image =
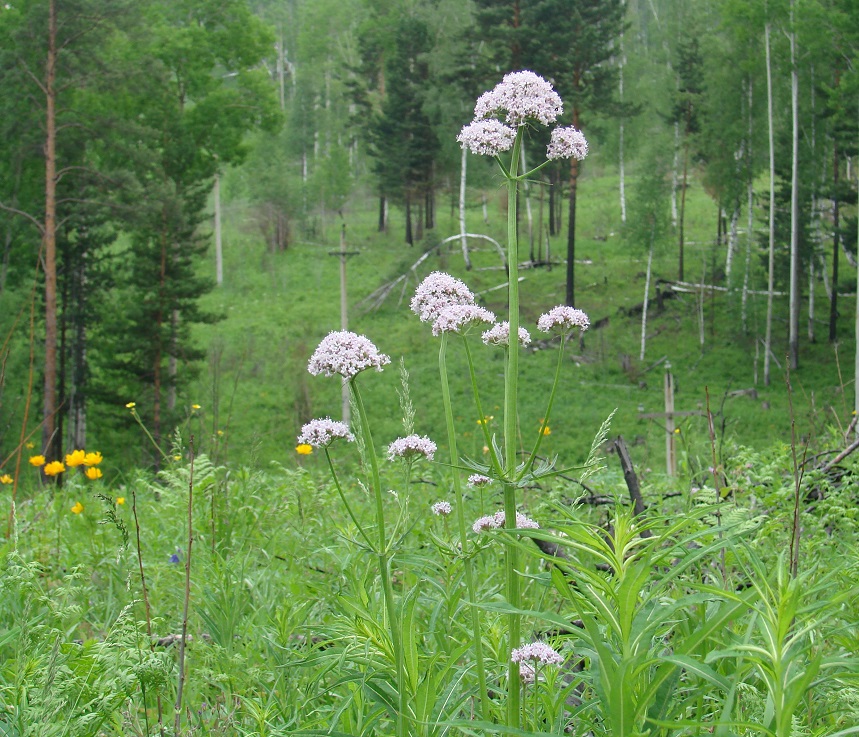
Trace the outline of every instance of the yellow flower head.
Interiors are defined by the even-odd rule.
[[[84,509],[83,505],[78,501],[71,507],[71,511],[75,514],[80,514]]]
[[[91,480],[96,480],[102,477],[102,472],[98,467],[92,466],[87,468],[85,472],[86,477]]]
[[[28,449],[33,449],[35,446],[36,445],[32,442],[28,442],[24,445]]]
[[[486,424],[494,419],[494,415],[487,415],[481,419],[478,419],[477,422],[478,425],[486,425]]]
[[[65,456],[65,462],[66,466],[73,468],[84,464],[86,455],[84,450],[74,450],[73,452]]]
[[[308,444],[303,443],[296,446],[296,452],[300,455],[307,455],[312,454],[313,450],[312,446]]]
[[[135,408],[136,404],[136,403],[132,401],[133,402],[128,402],[125,406],[127,407],[125,408],[131,409]]]
[[[29,463],[35,467],[39,467],[45,465],[45,457],[42,455],[36,455],[29,458]]]
[[[89,466],[94,466],[98,465],[102,462],[103,458],[102,454],[97,451],[95,452],[90,452],[86,453],[83,459],[84,465]]]
[[[191,409],[196,411],[201,409],[201,405],[197,404],[192,404]]]
[[[541,434],[545,436],[551,434],[551,430],[549,426],[547,425],[541,427]]]
[[[679,428],[675,428],[674,431],[675,434],[679,434],[681,433],[681,429]]]
[[[173,459],[176,461],[180,461],[181,459],[181,455],[177,455],[179,454],[175,455],[174,454]]]
[[[53,461],[46,464],[43,470],[46,476],[56,476],[64,472],[66,469],[65,465],[60,461]]]
[[[218,436],[222,436],[224,435],[224,431],[219,429],[218,431],[217,429],[217,434]]]
[[[124,505],[125,503],[125,498],[120,496],[116,498],[116,504],[119,505]]]
[[[3,474],[0,478],[0,484],[11,484],[13,483],[13,479],[10,475],[6,474]]]

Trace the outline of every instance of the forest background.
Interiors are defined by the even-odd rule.
[[[502,309],[505,205],[491,162],[465,159],[454,137],[472,115],[473,100],[510,69],[529,68],[552,80],[568,104],[563,120],[584,130],[592,149],[586,162],[546,166],[520,202],[520,230],[531,267],[521,285],[525,320],[563,301],[589,312],[593,326],[566,369],[550,449],[580,456],[603,419],[618,406],[615,429],[633,440],[636,460],[655,469],[663,465],[665,422],[651,416],[663,411],[663,375],[669,366],[676,377],[680,462],[700,469],[709,455],[708,404],[722,435],[758,447],[787,438],[791,429],[784,372],[789,364],[800,433],[817,434],[827,424],[846,424],[853,408],[855,278],[858,7],[847,0],[776,2],[636,0],[250,2],[85,0],[21,2],[0,7],[0,127],[0,333],[0,453],[8,473],[30,452],[58,459],[75,448],[99,448],[116,462],[105,473],[160,461],[135,419],[166,449],[176,428],[219,460],[295,462],[294,438],[303,421],[321,414],[340,415],[340,390],[305,374],[306,359],[322,335],[341,326],[339,264],[347,261],[349,326],[378,338],[381,350],[406,358],[422,431],[440,434],[442,419],[433,390],[435,349],[405,315],[412,287],[433,267],[463,276],[490,308]],[[522,423],[537,425],[546,372],[538,340],[535,359],[524,368]],[[398,423],[390,402],[399,377],[388,371],[371,403],[385,434],[395,436]],[[479,378],[500,392],[501,363]],[[463,417],[471,416],[465,385],[456,388]],[[483,237],[450,239],[463,231]]]

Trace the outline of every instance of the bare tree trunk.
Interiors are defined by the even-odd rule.
[[[688,140],[684,142],[681,198],[680,205],[678,227],[678,243],[679,247],[678,260],[678,280],[683,281],[684,277],[684,235],[686,194],[687,186],[689,149]]]
[[[654,247],[654,233],[652,228],[647,265],[645,287],[642,311],[641,340],[640,349],[640,361],[644,361],[646,346],[646,337],[647,315],[649,299],[649,290],[651,278]]]
[[[575,289],[575,242],[576,206],[578,167],[579,163],[574,156],[570,161],[570,181],[568,228],[566,282],[566,304],[574,307]],[[574,110],[573,125],[577,128],[577,111]]]
[[[525,200],[528,229],[529,247],[529,257],[532,262],[534,261],[534,244],[533,221],[530,193],[530,182],[525,179],[524,186],[524,196]],[[525,149],[523,145],[520,149],[520,166],[523,173],[528,171],[526,166]]]
[[[809,266],[809,292],[808,297],[809,301],[807,329],[808,338],[810,343],[816,342],[815,338],[814,317],[815,282],[815,267],[812,259]]]
[[[798,368],[798,348],[800,297],[800,258],[798,237],[799,233],[799,178],[798,165],[799,149],[798,78],[798,70],[796,62],[796,34],[794,26],[794,0],[791,0],[790,8],[791,15],[790,20],[791,24],[790,41],[791,73],[792,144],[791,212],[789,315],[789,358],[790,368],[794,370]]]
[[[43,453],[52,459],[60,458],[60,440],[56,435],[57,348],[58,334],[57,311],[56,202],[56,138],[57,132],[56,109],[56,68],[58,55],[57,42],[57,15],[56,0],[49,0],[48,43],[44,92],[46,100],[45,135],[44,151],[45,159],[45,206],[43,240],[43,248],[45,279],[45,311],[44,380],[42,446]]]
[[[626,223],[626,216],[625,177],[624,144],[624,119],[621,112],[619,124],[619,194],[622,224]],[[622,107],[624,100],[624,70],[626,59],[625,59],[624,36],[623,30],[621,30],[619,42],[620,46],[619,81],[619,100]],[[622,0],[625,14],[625,0]]]
[[[223,282],[223,261],[222,242],[221,219],[220,188],[220,175],[217,171],[214,178],[214,187],[213,191],[214,199],[214,228],[215,244],[216,266],[216,283],[220,286]]]
[[[466,202],[466,183],[467,161],[467,150],[463,146],[461,157],[461,171],[459,197],[459,219],[461,239],[461,248],[466,269],[470,270],[472,266],[469,255],[466,233],[466,212],[465,208]]]
[[[832,277],[830,297],[829,324],[829,341],[834,343],[837,339],[837,296],[839,273],[839,230],[840,224],[839,189],[839,157],[837,139],[833,145],[833,248]]]
[[[770,23],[765,25],[765,49],[767,77],[769,157],[770,186],[769,209],[769,235],[767,305],[766,331],[764,357],[764,386],[770,386],[770,359],[772,352],[772,332],[773,310],[775,233],[775,170],[773,103],[772,74],[770,38]]]
[[[674,153],[672,169],[671,209],[672,225],[675,229],[678,225],[678,218],[679,220],[677,197],[677,192],[679,184],[678,177],[680,148],[679,141],[679,122],[675,120],[674,127]]]
[[[731,289],[731,278],[733,258],[737,246],[738,236],[738,221],[740,213],[739,200],[735,204],[732,214],[730,228],[727,241],[726,270],[726,285],[729,290]]]

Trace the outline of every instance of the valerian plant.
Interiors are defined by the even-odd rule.
[[[521,184],[553,159],[586,157],[589,145],[581,132],[572,127],[553,127],[543,163],[528,172],[518,170],[527,127],[555,125],[564,107],[553,86],[530,70],[508,74],[496,87],[476,100],[474,120],[463,128],[457,140],[472,153],[494,157],[507,184],[508,208],[507,260],[509,267],[507,320],[502,321],[480,305],[466,284],[448,274],[434,271],[417,288],[410,308],[439,340],[439,371],[454,499],[436,502],[431,511],[440,516],[454,515],[458,541],[455,547],[463,563],[477,685],[476,714],[488,722],[493,715],[488,672],[497,670],[498,663],[487,664],[474,568],[475,555],[485,546],[468,533],[462,477],[463,472],[474,471],[468,481],[476,488],[494,486],[502,491],[503,508],[471,524],[471,533],[499,530],[504,547],[506,630],[501,651],[506,653],[506,688],[493,687],[493,692],[506,691],[506,726],[516,730],[522,725],[521,684],[535,681],[535,669],[522,647],[519,532],[540,527],[519,509],[523,487],[559,472],[554,461],[539,458],[541,443],[549,431],[549,419],[558,386],[566,341],[589,328],[587,314],[569,305],[559,305],[539,318],[537,329],[559,337],[558,362],[547,406],[530,452],[520,460],[518,448],[518,386],[520,349],[531,341],[529,332],[521,325],[518,284],[517,191]],[[391,534],[388,527],[378,461],[359,385],[359,375],[369,367],[380,371],[390,361],[368,338],[349,332],[332,332],[322,341],[308,363],[310,374],[339,375],[348,385],[358,417],[358,434],[365,452],[375,513],[375,531],[363,524],[344,493],[328,450],[334,439],[352,439],[351,429],[330,419],[314,420],[304,426],[297,442],[324,449],[337,490],[358,533],[356,541],[377,559],[396,681],[396,705],[392,716],[398,737],[414,732],[417,710],[409,698],[417,693],[412,669],[415,658],[409,656],[401,627],[411,596],[405,593],[401,607],[396,603],[391,582],[393,557],[397,554],[398,534],[406,526],[401,513]],[[452,340],[460,340],[466,356],[477,418],[484,434],[489,463],[481,463],[459,456],[447,365],[447,349]],[[490,433],[481,401],[470,337],[479,331],[484,345],[505,351],[503,436],[500,442]],[[389,445],[389,459],[406,458],[407,474],[416,455],[432,460],[437,447],[431,439],[412,434]]]

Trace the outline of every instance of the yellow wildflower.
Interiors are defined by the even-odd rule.
[[[71,507],[71,511],[75,514],[80,514],[84,509],[83,505],[78,501]]]
[[[83,461],[84,465],[89,466],[94,466],[98,465],[102,462],[103,458],[102,454],[97,451],[95,452],[89,452],[85,454]]]
[[[181,455],[177,455],[179,454],[175,455],[174,454],[173,459],[176,461],[180,461],[181,459]]]
[[[201,409],[201,405],[197,404],[192,404],[191,409],[196,411],[197,410]]]
[[[132,401],[133,402],[128,402],[125,406],[127,407],[125,408],[131,409],[135,408],[136,404],[136,403]]]
[[[547,425],[541,427],[541,434],[545,436],[551,434],[551,430],[549,426]]]
[[[312,446],[308,444],[302,444],[296,445],[296,452],[300,455],[307,455],[312,454],[313,450]]]
[[[3,474],[0,478],[0,484],[11,484],[13,483],[13,479],[10,475],[6,474]]]
[[[45,465],[45,457],[42,455],[36,455],[29,458],[29,463],[35,467],[39,467]]]
[[[92,480],[96,480],[102,477],[102,471],[98,468],[93,466],[86,469],[85,474],[88,479]]]
[[[119,505],[124,505],[125,503],[125,498],[120,496],[116,498],[116,504]]]
[[[681,429],[679,428],[675,428],[674,431],[675,434],[679,434],[681,433]]]
[[[224,435],[224,431],[219,429],[218,431],[217,429],[217,434],[218,436],[222,436]]]
[[[477,424],[480,425],[485,425],[489,422],[494,419],[494,415],[488,415],[483,418],[477,420]]]
[[[77,467],[84,464],[86,454],[84,450],[77,449],[65,456],[65,464],[69,467]]]
[[[24,445],[28,449],[33,449],[35,446],[36,445],[32,442],[28,442]]]
[[[66,469],[65,465],[60,461],[53,461],[46,464],[43,470],[46,476],[56,476],[64,472]]]

